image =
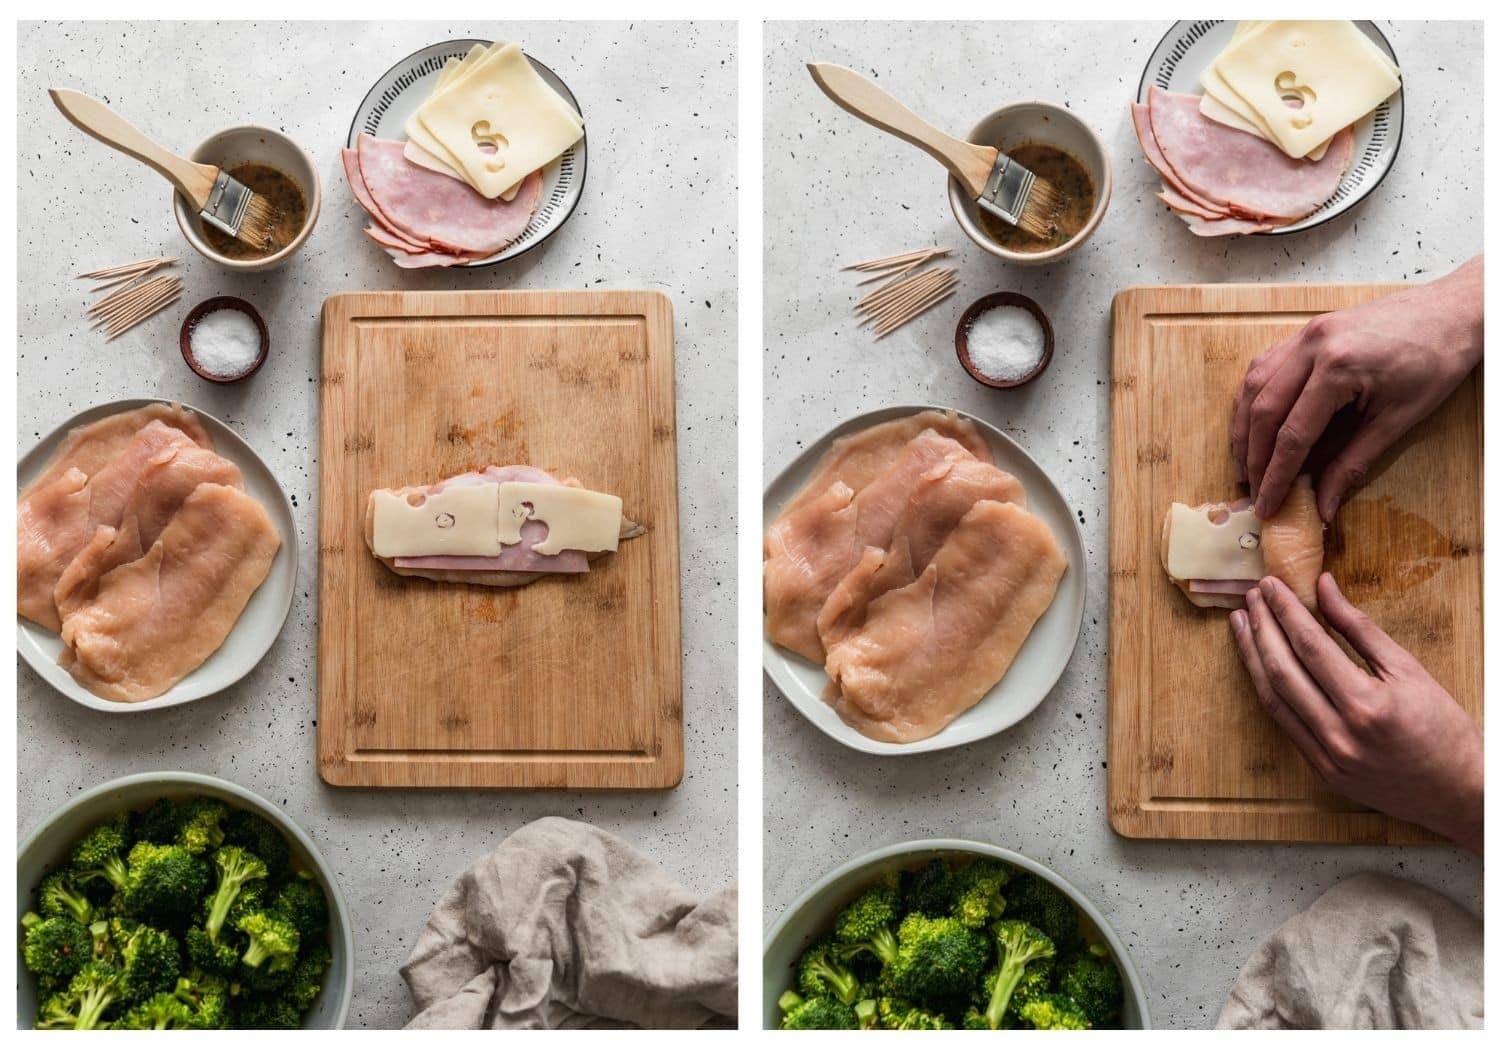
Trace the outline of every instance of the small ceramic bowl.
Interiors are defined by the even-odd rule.
[[[1049,263],[1067,255],[1083,244],[1098,226],[1108,206],[1112,187],[1112,172],[1107,152],[1095,132],[1065,107],[1042,101],[1029,101],[1010,104],[994,111],[978,122],[965,137],[971,142],[996,146],[1002,150],[1013,149],[1029,143],[1043,144],[1063,151],[1078,161],[1089,174],[1095,188],[1095,206],[1083,228],[1070,240],[1056,247],[1041,252],[1020,252],[1004,247],[991,237],[980,222],[979,207],[951,176],[947,187],[950,204],[956,220],[966,235],[984,250],[1007,261],[1027,265]]]
[[[1029,297],[1013,292],[998,292],[981,297],[969,306],[960,317],[956,327],[955,338],[957,354],[960,363],[971,378],[985,386],[996,389],[1009,389],[1025,385],[1043,373],[1050,363],[1054,350],[1054,332],[1049,319],[1040,306]],[[1029,312],[1040,324],[1043,334],[1043,350],[1037,365],[1025,375],[1013,380],[994,379],[979,371],[970,358],[968,340],[971,325],[982,315],[995,308],[1020,308]]]
[[[197,795],[221,799],[232,808],[256,812],[276,826],[291,845],[294,862],[314,874],[327,899],[329,914],[327,936],[333,959],[320,992],[303,1019],[305,1029],[340,1029],[346,1021],[352,995],[354,967],[353,920],[327,862],[323,859],[310,837],[276,806],[248,790],[221,778],[188,772],[165,771],[136,774],[113,780],[73,797],[27,836],[17,853],[16,919],[30,909],[39,883],[48,872],[66,860],[69,849],[88,829],[125,811],[143,810],[160,797],[183,799]],[[19,1028],[28,1029],[34,1024],[37,1010],[36,980],[22,968],[18,974],[16,1000]]]
[[[193,161],[231,168],[247,163],[263,164],[287,176],[299,187],[307,205],[307,216],[302,228],[286,246],[273,254],[257,258],[237,259],[221,255],[204,237],[198,216],[180,194],[173,194],[173,210],[182,233],[191,246],[204,257],[231,270],[242,272],[255,272],[275,269],[289,260],[307,240],[318,219],[321,203],[321,190],[316,168],[306,153],[287,136],[273,129],[256,125],[239,125],[218,131],[199,145],[189,156]]]
[[[958,839],[935,839],[906,842],[880,848],[853,859],[823,876],[789,906],[767,936],[763,957],[763,1025],[767,1030],[778,1027],[781,1012],[776,1002],[792,978],[798,958],[814,938],[829,931],[837,914],[863,891],[880,883],[892,873],[912,870],[937,857],[964,858],[991,857],[1047,880],[1065,893],[1079,911],[1080,931],[1088,942],[1106,946],[1121,975],[1125,993],[1120,1027],[1127,1029],[1151,1028],[1147,991],[1121,939],[1111,927],[1101,909],[1060,875],[1041,863],[1005,847]]]
[[[210,382],[225,384],[237,382],[252,376],[262,367],[268,356],[270,341],[267,327],[262,317],[252,304],[241,298],[229,296],[216,296],[203,301],[191,310],[184,320],[179,335],[180,349],[185,362],[199,377]],[[192,349],[192,334],[199,322],[208,315],[222,310],[236,310],[250,317],[257,327],[260,338],[259,352],[254,362],[247,370],[232,376],[217,375],[204,369],[197,360]]]

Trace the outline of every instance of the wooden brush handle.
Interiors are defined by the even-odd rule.
[[[219,170],[213,165],[195,163],[176,155],[153,141],[94,97],[70,89],[52,88],[48,91],[56,106],[71,123],[92,137],[154,169],[161,174],[200,211],[205,207]]]
[[[998,157],[998,151],[992,147],[979,146],[946,134],[923,120],[869,79],[845,67],[827,63],[809,63],[807,67],[815,82],[828,97],[844,110],[872,125],[922,149],[943,164],[975,199],[982,193]]]

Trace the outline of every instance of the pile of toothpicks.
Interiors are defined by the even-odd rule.
[[[859,325],[873,324],[877,341],[931,308],[956,291],[957,269],[953,268],[924,269],[927,263],[951,253],[951,248],[931,247],[849,265],[843,269],[873,274],[857,283],[883,282],[876,289],[857,302],[854,309],[857,315],[862,315]]]
[[[92,304],[87,312],[91,320],[90,328],[102,328],[108,342],[179,298],[183,287],[178,276],[155,273],[176,263],[176,257],[157,257],[79,274],[78,278],[94,280],[95,284],[90,290],[91,295],[110,290],[105,296]]]

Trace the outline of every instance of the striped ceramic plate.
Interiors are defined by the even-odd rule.
[[[1399,90],[1354,126],[1353,161],[1335,193],[1321,208],[1296,223],[1274,229],[1265,235],[1292,234],[1318,226],[1352,209],[1377,187],[1393,165],[1401,143],[1403,120],[1403,91]],[[1141,78],[1136,101],[1144,103],[1150,85],[1177,92],[1202,94],[1200,78],[1207,66],[1229,44],[1236,22],[1200,20],[1175,22],[1154,50]],[[1398,60],[1388,40],[1373,21],[1359,21],[1355,23],[1393,62]]]
[[[409,117],[428,99],[438,75],[448,58],[463,58],[473,46],[492,43],[484,40],[460,39],[430,45],[402,59],[378,79],[361,102],[347,135],[347,145],[353,147],[360,132],[379,138],[405,140],[404,127]],[[542,199],[528,226],[518,238],[499,253],[464,265],[471,267],[487,266],[522,255],[557,231],[571,216],[581,197],[585,177],[587,136],[543,169]],[[544,81],[581,114],[577,100],[563,81],[549,68],[528,55],[528,59]]]

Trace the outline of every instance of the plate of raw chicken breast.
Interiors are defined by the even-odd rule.
[[[62,423],[18,463],[18,653],[50,685],[79,704],[108,713],[135,713],[183,704],[221,691],[249,674],[268,651],[288,616],[298,575],[296,533],[290,502],[266,464],[230,427],[206,413],[157,399],[126,399],[89,409]],[[91,543],[68,533],[68,507],[85,500]],[[75,638],[78,649],[63,645],[63,634]]]
[[[851,748],[873,754],[919,753],[966,744],[1000,733],[1030,714],[1054,687],[1071,656],[1081,627],[1085,596],[1084,548],[1074,515],[1043,469],[1017,444],[990,424],[950,409],[899,405],[851,418],[816,441],[771,483],[764,497],[764,670],[789,701],[821,731]]]

